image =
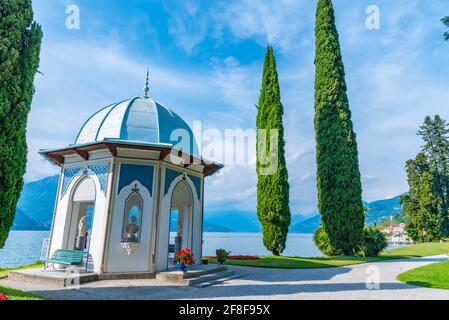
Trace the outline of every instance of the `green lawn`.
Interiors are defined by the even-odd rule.
[[[369,258],[346,256],[309,258],[278,256],[280,257],[270,256],[263,256],[255,260],[227,260],[225,264],[233,265],[259,267],[274,268],[297,269],[316,268],[326,268],[352,265],[378,261],[409,258],[443,254],[448,252],[448,247],[447,243],[423,243],[390,250],[383,252],[379,257],[367,257]],[[216,263],[216,259],[209,259],[209,263]]]
[[[303,257],[269,256],[263,256],[256,260],[227,260],[225,264],[232,265],[273,268],[295,269],[310,268],[323,268],[336,267],[357,264],[367,262],[362,258],[345,256],[333,257],[301,258]],[[209,259],[209,263],[216,263],[216,259]]]
[[[31,264],[17,267],[9,268],[0,268],[0,279],[3,278],[7,277],[9,271],[12,270],[19,270],[23,269],[36,268],[43,267],[43,263],[39,262],[38,262]]]
[[[18,290],[6,287],[0,286],[0,293],[7,295],[9,300],[46,300],[46,299],[37,295],[35,295],[31,293]]]
[[[425,266],[410,270],[401,274],[396,278],[400,281],[412,285],[425,287],[432,288],[449,289],[449,261],[440,262],[431,264]]]
[[[435,255],[444,254],[448,253],[448,243],[432,242],[434,243],[425,243],[417,244],[399,248],[386,251],[381,256],[388,257],[394,257],[396,256],[402,258],[406,258],[421,257]]]
[[[7,295],[10,300],[45,300],[45,299],[36,295],[26,292],[6,287],[0,286],[0,293]],[[43,265],[42,263],[38,262],[36,263],[22,266],[13,268],[0,268],[0,279],[3,278],[7,277],[9,271],[12,270],[16,270],[42,267]]]

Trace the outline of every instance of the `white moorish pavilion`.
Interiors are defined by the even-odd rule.
[[[191,248],[195,256],[196,264],[201,263],[204,190],[204,178],[220,170],[222,165],[201,159],[192,131],[183,119],[170,109],[148,96],[148,74],[143,96],[124,100],[105,107],[93,114],[83,125],[73,144],[63,148],[39,151],[42,156],[61,167],[61,171],[49,244],[49,257],[56,249],[83,250],[89,253],[89,270],[99,274],[155,272],[166,270],[173,261],[173,253],[182,248]],[[179,132],[187,132],[188,148],[179,148]]]

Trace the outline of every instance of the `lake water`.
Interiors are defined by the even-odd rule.
[[[0,268],[17,266],[32,263],[40,259],[42,244],[43,240],[49,236],[49,231],[12,231],[9,236],[4,248],[0,250]],[[215,255],[215,249],[222,248],[232,252],[232,255],[268,255],[270,254],[265,248],[262,241],[262,235],[259,233],[214,233],[204,232],[203,256],[211,256]],[[322,255],[313,242],[313,234],[289,234],[286,247],[282,255],[291,256],[314,257]]]

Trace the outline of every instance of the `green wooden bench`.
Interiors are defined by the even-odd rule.
[[[53,254],[50,259],[44,259],[44,271],[50,265],[54,268],[55,264],[63,265],[68,267],[73,266],[78,266],[82,264],[83,257],[88,253],[83,251],[77,250],[69,250],[57,249]]]

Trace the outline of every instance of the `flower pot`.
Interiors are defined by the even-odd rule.
[[[225,263],[225,259],[219,259],[217,260],[220,265],[223,265]]]

